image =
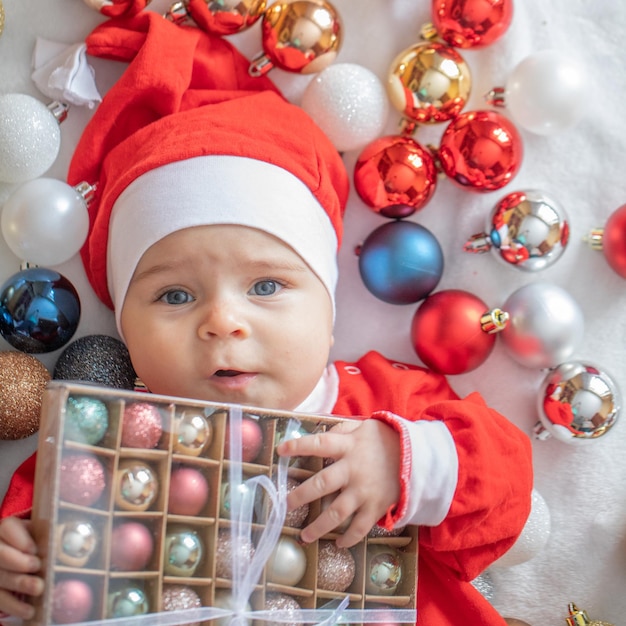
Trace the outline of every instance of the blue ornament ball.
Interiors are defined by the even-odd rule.
[[[91,445],[96,445],[105,437],[109,424],[109,415],[107,405],[97,398],[74,396],[68,398],[66,405],[65,436],[70,440]]]
[[[23,270],[10,277],[0,288],[0,333],[7,342],[20,351],[28,353],[48,353],[63,347],[73,336],[79,323],[81,307],[79,298],[75,288],[67,278],[55,271],[44,268],[35,267]]]
[[[412,304],[424,298],[438,285],[442,275],[444,264],[443,252],[438,241],[427,228],[414,222],[402,220],[385,223],[373,231],[362,244],[359,251],[359,269],[362,280],[369,291],[380,300],[392,304]]]

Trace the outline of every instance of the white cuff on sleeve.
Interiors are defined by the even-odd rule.
[[[418,525],[435,526],[442,522],[449,510],[458,483],[458,456],[452,435],[443,422],[435,421],[422,421],[412,422],[402,419],[402,425],[409,437],[411,453],[411,468],[407,508],[404,516],[396,522],[395,527],[401,527],[407,525]]]

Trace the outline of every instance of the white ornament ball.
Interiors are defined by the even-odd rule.
[[[515,122],[520,126],[533,133],[541,135],[553,135],[577,124],[586,113],[590,90],[589,79],[581,63],[569,55],[552,50],[544,50],[528,56],[515,67],[508,78],[505,88],[505,104]]]
[[[19,183],[34,179],[45,173],[53,164],[59,153],[61,136],[59,122],[46,105],[34,97],[24,94],[11,93],[0,96],[0,181],[7,183]]]
[[[389,106],[385,87],[375,74],[366,68],[357,64],[345,63],[329,66],[314,77],[303,92],[301,106],[321,128],[340,152],[358,149],[363,147],[381,134],[387,121]]]
[[[0,222],[3,236],[11,251],[20,259],[38,265],[47,266],[60,264],[72,257],[79,251],[86,239],[88,233],[89,221],[86,203],[82,195],[74,188],[60,180],[49,178],[40,178],[24,183],[13,192],[4,205]]]
[[[534,489],[532,491],[531,512],[519,537],[510,549],[491,565],[491,567],[508,568],[525,562],[537,556],[544,548],[549,540],[551,529],[551,518],[549,509],[546,502],[539,492]]]
[[[548,282],[534,282],[520,288],[510,295],[501,308],[510,315],[508,324],[499,335],[507,352],[512,358],[525,367],[541,369],[554,367],[568,360],[581,343],[584,333],[584,318],[580,307],[571,295],[562,288]]]

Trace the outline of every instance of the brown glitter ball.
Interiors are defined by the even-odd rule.
[[[399,528],[391,530],[387,530],[381,526],[375,525],[368,534],[368,537],[372,538],[376,538],[397,536],[401,535],[404,530],[404,526]]]
[[[309,504],[305,503],[296,509],[287,512],[285,516],[284,526],[295,528],[300,528],[304,525],[309,513]],[[296,489],[301,484],[298,480],[288,477],[286,483],[286,490],[287,494]],[[268,508],[271,508],[271,502],[268,497],[267,501],[268,503]]]
[[[197,608],[201,607],[202,603],[199,596],[191,587],[183,585],[164,585],[162,595],[162,611],[173,611]],[[188,626],[198,626],[198,623],[193,623]]]
[[[281,593],[268,593],[266,596],[265,609],[271,611],[297,611],[301,609],[300,604],[291,596]],[[264,623],[268,626],[302,626],[302,622],[273,622],[269,621]],[[297,614],[293,616],[297,618]]]
[[[350,586],[354,578],[356,569],[354,558],[351,552],[347,549],[337,547],[334,541],[320,541],[319,546],[317,579],[317,584],[318,588],[330,591],[343,592]]]
[[[145,402],[139,402],[127,405],[124,410],[122,427],[121,444],[124,447],[151,449],[155,448],[158,444],[162,434],[162,420],[160,412],[156,406]]]
[[[232,545],[230,529],[221,529],[218,533],[217,545],[215,552],[215,565],[216,569],[215,573],[216,577],[232,579]],[[244,565],[249,564],[255,552],[255,546],[251,543],[245,543],[241,548],[240,560],[243,561]]]
[[[0,440],[18,440],[34,434],[39,430],[42,396],[47,383],[52,378],[45,366],[36,358],[26,353],[11,351],[0,352]]]

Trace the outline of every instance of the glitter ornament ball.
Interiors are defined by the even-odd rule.
[[[151,531],[142,523],[130,521],[117,524],[113,529],[111,535],[110,567],[114,570],[121,571],[142,571],[148,563],[153,553],[154,547],[154,540]]]
[[[493,111],[468,111],[460,114],[447,126],[442,136],[437,154],[442,171],[457,185],[469,191],[490,192],[501,188],[510,183],[517,174],[521,166],[523,155],[523,142],[518,130],[509,119]]]
[[[500,200],[494,208],[487,222],[486,231],[472,236],[464,246],[465,252],[480,253],[492,250],[496,257],[512,267],[530,272],[540,271],[550,266],[560,258],[565,250],[569,240],[570,230],[568,218],[562,206],[553,198],[544,192],[537,190],[514,191]]]
[[[35,267],[23,270],[10,277],[0,288],[0,333],[7,342],[17,349],[29,353],[47,353],[57,350],[69,342],[78,327],[81,309],[78,293],[70,281],[59,273],[49,269]]]
[[[107,432],[109,421],[109,416],[106,404],[99,399],[80,396],[75,397],[71,396],[67,401],[65,409],[65,428],[64,433],[66,438],[75,441],[92,445],[98,444]]]
[[[59,180],[50,178],[39,178],[24,183],[12,193],[5,203],[2,212],[0,223],[3,236],[8,246],[17,257],[32,264],[44,266],[55,266],[68,260],[78,253],[86,239],[89,227],[89,218],[87,210],[88,198],[93,188],[89,186],[73,187]]]
[[[513,0],[432,0],[431,9],[433,24],[439,36],[450,45],[461,48],[480,48],[491,44],[498,40],[509,28],[513,15]]]
[[[190,577],[194,575],[204,556],[204,547],[198,535],[195,531],[188,529],[182,529],[167,533],[164,544],[164,574],[172,576]]]
[[[218,534],[217,543],[215,551],[215,575],[220,578],[232,579],[232,539],[229,529],[219,529]],[[253,544],[243,540],[240,544],[240,551],[238,558],[242,561],[244,569],[248,567],[255,553],[255,548]]]
[[[87,564],[98,548],[99,543],[97,533],[95,528],[89,521],[81,520],[69,520],[58,525],[55,530],[57,550],[56,557],[59,562],[72,567],[83,567]]]
[[[107,605],[107,618],[120,618],[140,616],[148,613],[150,609],[148,599],[143,589],[134,586],[123,588],[109,593]]]
[[[469,67],[463,58],[454,48],[438,42],[427,42],[413,45],[397,55],[391,64],[386,85],[389,98],[392,104],[410,123],[405,132],[415,130],[414,124],[424,124],[448,122],[461,112],[469,99],[471,88],[471,75]]]
[[[444,264],[443,252],[438,241],[430,231],[422,225],[404,220],[385,223],[370,233],[358,250],[359,272],[365,286],[377,298],[390,304],[409,304],[417,302],[428,295],[438,284],[442,276]]]
[[[437,170],[432,154],[425,148],[411,137],[399,135],[390,135],[376,139],[365,147],[359,155],[355,164],[353,175],[355,190],[363,202],[375,212],[390,218],[398,218],[407,217],[425,206],[431,198],[437,186]]]
[[[527,57],[516,66],[508,77],[504,90],[504,103],[512,118],[520,127],[539,135],[553,135],[574,126],[583,118],[589,107],[588,96],[591,87],[589,78],[581,63],[570,55],[553,50],[542,50]]]
[[[272,592],[266,594],[264,610],[273,611],[289,611],[294,612],[294,619],[297,619],[298,614],[297,611],[301,610],[302,607],[294,597],[283,593]],[[279,623],[283,626],[302,626],[302,622],[295,621],[293,622],[281,622],[269,622],[274,626],[275,626]]]
[[[121,447],[152,449],[158,446],[163,430],[161,413],[158,408],[154,405],[147,402],[135,402],[125,406],[122,419]]]
[[[98,384],[118,389],[133,390],[136,378],[136,374],[132,365],[127,348],[119,339],[105,335],[87,335],[72,341],[61,353],[55,364],[53,372],[53,378],[59,380],[68,380]]]
[[[255,58],[250,65],[249,72],[252,76],[265,75],[273,66],[289,72],[305,74],[317,73],[329,66],[336,58],[342,43],[343,29],[339,15],[331,3],[321,0],[287,0],[272,3],[263,13],[261,25],[263,53]]]
[[[42,362],[35,357],[21,352],[11,351],[0,351],[0,440],[16,440],[31,436],[39,430],[41,409],[43,393],[50,378],[50,374]]]
[[[91,588],[87,583],[82,580],[76,579],[65,579],[56,583],[52,592],[51,613],[52,620],[56,624],[68,624],[82,622],[89,618],[93,607],[93,593]]]
[[[511,548],[489,567],[504,568],[511,567],[525,562],[540,554],[549,540],[551,529],[551,521],[550,512],[546,502],[539,492],[533,488],[530,514],[521,533]]]
[[[257,459],[263,447],[263,432],[258,419],[245,414],[241,421],[241,458],[242,462],[252,463]],[[225,458],[230,458],[230,429],[228,429],[225,436],[224,449]]]
[[[174,421],[174,452],[181,454],[185,454],[191,456],[199,456],[210,445],[213,435],[213,429],[211,423],[204,414],[194,410],[186,410],[181,413],[176,415]]]
[[[308,516],[310,508],[308,503],[305,503],[297,508],[287,512],[283,524],[286,526],[296,528],[302,528],[304,525]],[[288,476],[286,486],[287,495],[301,485],[300,481]]]
[[[324,540],[319,542],[319,547],[317,573],[317,586],[321,589],[329,591],[342,592],[347,590],[353,582],[356,571],[356,567],[353,555],[348,549],[337,547],[335,541],[328,541]]]
[[[99,501],[106,488],[105,470],[103,464],[96,456],[78,453],[65,455],[61,461],[60,467],[59,495],[61,500],[81,506],[93,506]]]
[[[595,229],[591,232],[587,239],[591,246],[595,249],[602,251],[610,267],[622,278],[626,278],[626,203],[614,211],[609,217],[604,227]]]
[[[534,282],[520,288],[510,295],[501,307],[509,316],[509,321],[504,329],[499,335],[508,354],[516,361],[525,367],[541,369],[554,367],[567,361],[582,342],[584,331],[584,320],[582,312],[578,304],[567,291],[553,284],[545,282]]]
[[[365,589],[367,593],[378,595],[393,595],[396,591],[402,579],[403,572],[402,561],[400,554],[395,548],[382,544],[369,544],[367,548],[365,569],[366,573]]]
[[[539,418],[542,428],[536,430],[537,437],[544,438],[549,434],[560,441],[572,444],[586,444],[608,433],[618,420],[622,406],[621,393],[613,378],[597,367],[588,363],[569,361],[560,364],[546,375],[540,387],[538,397],[538,408]]]
[[[281,585],[296,586],[300,581],[305,573],[307,565],[307,557],[304,549],[294,538],[287,536],[281,536],[268,560],[266,568],[266,574],[268,582]]]
[[[144,511],[149,509],[156,500],[159,490],[158,478],[150,465],[137,460],[123,460],[119,464],[115,479],[115,502],[118,508],[130,511]]]
[[[411,339],[414,350],[424,365],[438,373],[450,375],[463,373],[474,370],[486,360],[493,350],[498,332],[503,329],[507,322],[508,316],[497,308],[492,311],[478,296],[462,290],[450,289],[434,293],[425,298],[414,313],[411,324]]]
[[[345,63],[331,65],[318,74],[309,82],[302,95],[301,106],[325,133],[339,152],[343,152],[362,148],[381,134],[386,123],[388,115],[388,99],[383,85],[376,75],[368,69],[357,64]]]
[[[7,183],[19,183],[37,178],[46,172],[52,165],[58,156],[61,138],[59,123],[50,108],[34,97],[24,94],[12,93],[0,96],[0,181]]]
[[[163,611],[175,611],[202,607],[202,601],[196,592],[192,587],[185,585],[173,585],[164,585],[161,596],[161,606]]]
[[[179,467],[172,470],[170,480],[168,503],[168,513],[176,515],[198,516],[202,512],[209,498],[209,486],[207,480],[202,472],[197,469],[190,467]]]

